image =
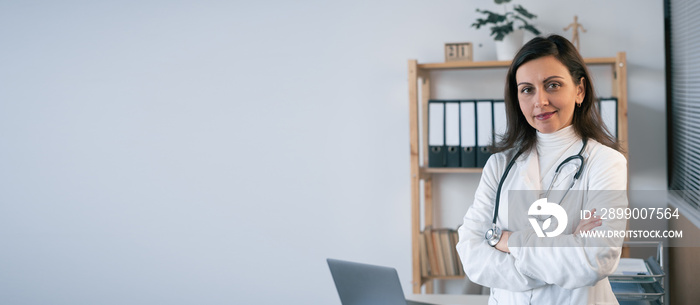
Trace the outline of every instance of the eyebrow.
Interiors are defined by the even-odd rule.
[[[560,79],[564,79],[564,77],[556,75],[552,75],[554,76],[550,76],[546,78],[545,78],[543,82],[546,82],[551,80],[552,79],[558,78]],[[531,85],[531,83],[527,82],[521,82],[516,85],[516,87],[519,87],[521,85]]]

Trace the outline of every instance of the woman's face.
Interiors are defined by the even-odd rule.
[[[581,103],[585,95],[583,77],[579,85],[575,84],[567,68],[553,56],[544,56],[521,65],[516,72],[516,80],[519,105],[522,112],[530,125],[542,133],[552,133],[572,124],[573,114],[577,103]]]

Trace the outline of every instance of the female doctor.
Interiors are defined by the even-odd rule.
[[[626,221],[622,219],[603,219],[599,216],[579,217],[581,211],[592,212],[626,207],[627,165],[616,141],[605,128],[596,109],[593,82],[581,56],[569,41],[557,34],[546,38],[538,37],[528,42],[515,57],[507,73],[505,99],[508,125],[504,134],[484,168],[474,201],[464,217],[464,223],[459,229],[458,251],[467,276],[474,282],[491,288],[490,304],[618,304],[607,278],[617,267],[621,252],[622,238],[595,239],[584,236],[584,232],[625,230]],[[526,218],[537,213],[541,206],[536,203],[522,208],[524,194],[518,190],[535,190],[548,204],[575,211],[564,222],[558,216],[555,222],[561,222],[564,230],[559,234],[540,236],[552,222],[551,218],[527,221],[514,221],[518,216],[516,210],[533,212],[522,216]]]

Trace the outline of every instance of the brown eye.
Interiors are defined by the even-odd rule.
[[[551,89],[556,89],[562,86],[558,83],[554,82],[549,84],[548,83],[548,88]]]

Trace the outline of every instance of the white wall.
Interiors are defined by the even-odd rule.
[[[477,16],[473,9],[494,7],[489,1],[261,1],[149,1],[112,2],[78,1],[42,1],[0,2],[0,231],[0,304],[147,304],[158,303],[181,304],[340,304],[324,259],[330,257],[397,267],[405,290],[410,291],[410,241],[407,60],[413,58],[423,62],[442,62],[444,42],[471,41],[484,46],[475,48],[476,60],[493,59],[493,44],[486,31],[477,31],[469,26]],[[612,56],[618,51],[628,52],[631,185],[640,190],[665,188],[665,129],[662,1],[518,1],[539,16],[539,24],[558,34],[577,15],[588,32],[580,36],[584,57]],[[446,212],[459,219],[468,206],[478,176],[446,176],[438,179],[456,188],[438,188]]]

